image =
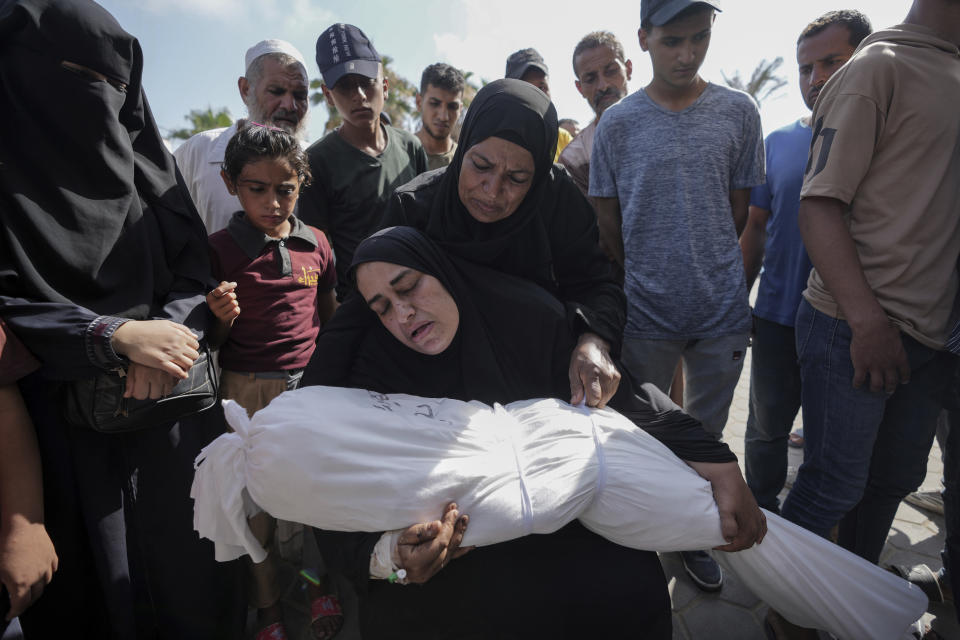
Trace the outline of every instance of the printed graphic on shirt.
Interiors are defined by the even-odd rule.
[[[301,274],[297,280],[298,283],[308,287],[317,287],[319,278],[324,273],[320,268],[312,266],[301,266]]]
[[[813,174],[808,177],[813,177],[820,173],[826,166],[833,141],[837,131],[835,128],[823,128],[824,118],[822,115],[816,123],[811,144],[811,151],[807,166],[805,170],[805,175],[809,174],[813,163],[813,155],[817,142],[818,138],[823,137],[818,157],[816,168]]]

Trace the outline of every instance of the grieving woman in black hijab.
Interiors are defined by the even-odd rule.
[[[413,588],[370,579],[371,559],[385,556],[377,547],[431,529],[430,523],[421,523],[396,536],[323,532],[317,536],[328,565],[349,575],[361,593],[361,621],[365,637],[438,636],[469,637],[465,630],[477,630],[481,637],[621,637],[624,629],[632,629],[639,637],[670,637],[669,598],[656,554],[626,549],[605,540],[574,523],[554,534],[533,536],[478,549],[442,566],[435,556],[456,557],[457,535],[446,549],[437,548],[433,535],[419,545],[399,544],[389,551],[422,587]],[[353,259],[359,292],[368,305],[366,328],[351,369],[340,385],[384,392],[504,403],[536,397],[554,397],[567,391],[566,368],[576,336],[564,306],[547,291],[532,283],[447,254],[418,231],[400,226],[379,232],[361,243]],[[730,549],[747,547],[756,539],[762,519],[728,448],[714,440],[651,384],[634,391],[626,377],[610,404],[666,443],[693,467],[724,482],[739,482],[739,496],[748,502],[737,515],[756,518],[723,525],[734,539]]]
[[[41,370],[21,381],[21,389],[38,432],[44,476],[46,523],[60,558],[60,570],[44,594],[22,619],[27,637],[207,638],[234,633],[220,618],[229,610],[218,601],[224,568],[216,567],[211,547],[195,539],[189,495],[193,459],[202,446],[223,429],[212,413],[184,418],[179,423],[116,434],[104,434],[65,423],[63,395],[66,385],[118,367],[126,370],[126,394],[141,399],[165,396],[193,365],[208,320],[203,297],[208,288],[209,270],[204,229],[153,119],[141,87],[142,57],[139,45],[102,7],[85,0],[6,0],[0,3],[0,260],[0,315],[41,363]]]
[[[539,284],[562,301],[578,338],[568,355],[569,395],[563,394],[577,404],[584,396],[589,406],[604,406],[616,390],[620,377],[610,358],[618,354],[625,320],[625,297],[599,247],[595,212],[562,168],[553,165],[557,135],[557,115],[549,97],[529,83],[505,78],[485,85],[471,103],[453,160],[445,170],[425,173],[397,190],[388,203],[382,227],[405,225],[420,229],[451,254]],[[354,328],[335,318],[321,339],[316,360],[305,375],[305,384],[325,384],[327,375],[335,375],[351,362]]]

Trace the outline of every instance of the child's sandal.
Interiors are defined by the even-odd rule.
[[[255,636],[255,640],[288,640],[284,627],[282,622],[275,622],[260,630]]]
[[[343,624],[343,614],[339,601],[334,595],[326,594],[314,598],[311,602],[311,630],[315,640],[329,640],[338,634]]]

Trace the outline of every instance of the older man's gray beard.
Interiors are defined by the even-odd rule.
[[[291,116],[295,118],[296,114],[282,108],[277,110],[270,116],[264,114],[259,104],[253,101],[247,105],[249,119],[253,121],[278,127],[283,129],[292,135],[299,141],[305,140],[307,133],[307,129],[310,113],[308,109],[304,114],[303,117],[299,120],[295,129],[291,130],[288,123],[274,121],[272,117],[281,116]]]

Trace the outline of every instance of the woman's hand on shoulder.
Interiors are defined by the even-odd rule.
[[[238,283],[223,281],[206,295],[206,301],[211,311],[220,322],[229,327],[240,314],[240,308],[237,295],[235,291]]]
[[[406,580],[411,583],[424,583],[450,562],[469,552],[472,548],[459,548],[469,521],[468,515],[460,514],[455,503],[450,503],[445,508],[441,519],[414,525],[403,531],[398,539],[394,560],[396,565],[406,570],[407,575]]]
[[[601,408],[614,396],[619,386],[621,376],[609,354],[609,344],[598,335],[591,333],[583,333],[573,351],[568,372],[571,391],[571,404],[577,405],[585,401],[587,406]]]
[[[199,357],[199,345],[198,336],[185,326],[168,320],[127,321],[117,329],[112,338],[112,346],[116,352],[127,357],[130,361],[153,369],[157,369],[179,379],[185,378],[194,361]]]

